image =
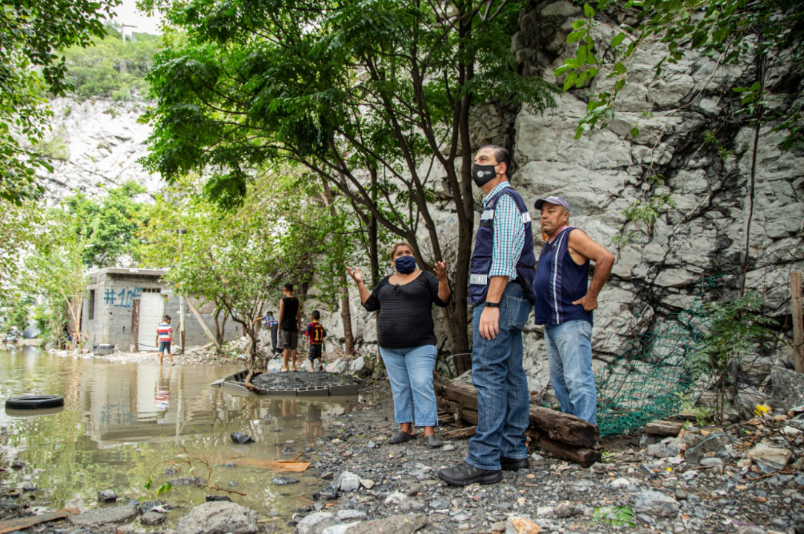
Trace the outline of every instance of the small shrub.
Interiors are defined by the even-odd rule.
[[[607,506],[596,508],[593,515],[593,519],[596,521],[613,526],[619,526],[634,527],[637,525],[634,521],[634,513],[629,507],[623,506]]]

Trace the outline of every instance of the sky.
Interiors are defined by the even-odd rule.
[[[158,26],[158,19],[155,17],[148,17],[136,8],[136,0],[122,0],[122,4],[117,7],[117,15],[113,22],[136,26],[136,28],[127,28],[127,32],[133,31],[137,33],[141,32],[155,34],[160,34]]]

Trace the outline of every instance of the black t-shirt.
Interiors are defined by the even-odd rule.
[[[298,332],[298,326],[297,315],[300,303],[298,299],[294,297],[284,297],[281,299],[284,304],[283,315],[283,319],[280,325],[281,330],[293,332]]]
[[[392,349],[409,348],[436,344],[432,314],[432,303],[444,308],[447,304],[438,297],[438,279],[432,272],[422,271],[417,278],[404,285],[394,285],[389,282],[389,277],[384,278],[375,288],[370,296],[363,305],[366,310],[371,311],[379,310],[378,325],[378,342],[380,347]]]

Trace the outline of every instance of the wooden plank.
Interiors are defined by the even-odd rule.
[[[670,436],[675,437],[679,434],[683,427],[683,423],[659,420],[657,420],[646,424],[645,429],[646,433],[650,435],[661,436]]]
[[[802,309],[802,273],[793,271],[790,275],[791,291],[791,306],[794,336],[794,347],[796,352],[794,365],[797,373],[804,373],[804,312]]]
[[[0,534],[5,534],[11,532],[25,529],[47,522],[63,519],[71,515],[79,514],[79,510],[72,508],[60,510],[53,512],[40,515],[6,520],[0,522]]]
[[[525,434],[531,438],[531,444],[554,455],[554,456],[577,463],[583,467],[589,467],[601,460],[601,454],[598,450],[582,447],[577,447],[552,440],[544,433],[532,426]]]
[[[222,352],[222,348],[215,337],[210,331],[197,310],[185,296],[184,300],[190,310],[208,337],[216,347],[220,353]],[[184,350],[184,346],[182,349]]]

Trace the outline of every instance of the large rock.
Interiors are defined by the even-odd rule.
[[[746,453],[745,456],[756,461],[761,470],[765,471],[766,474],[778,471],[784,468],[792,457],[792,453],[789,449],[773,447],[768,443],[760,443]]]
[[[329,527],[340,524],[340,520],[335,517],[332,513],[326,512],[315,512],[306,516],[297,524],[296,529],[297,534],[322,534],[323,531]]]
[[[258,530],[257,520],[258,516],[257,512],[238,504],[230,502],[209,502],[193,507],[188,513],[179,520],[176,529],[176,534],[252,534]]]
[[[678,456],[682,451],[684,447],[684,443],[682,439],[672,438],[661,441],[663,442],[650,445],[647,448],[647,454],[648,454],[657,458],[665,458]]]
[[[95,528],[107,525],[128,523],[138,516],[138,511],[136,506],[125,505],[123,506],[91,510],[77,515],[69,516],[68,520],[73,525],[90,528]]]
[[[515,515],[509,515],[506,521],[505,534],[540,534],[541,528],[529,518],[525,516]]]
[[[693,446],[688,445],[685,455],[686,462],[691,465],[698,465],[708,452],[716,452],[732,443],[728,436],[724,434],[720,434],[704,437],[699,434],[685,434],[684,441],[689,444],[693,442]]]
[[[679,509],[679,505],[676,500],[658,491],[649,490],[639,493],[634,500],[633,510],[637,513],[643,513],[653,517],[670,518],[675,518]]]
[[[361,522],[352,526],[346,530],[346,534],[375,534],[382,533],[405,534],[412,534],[426,526],[428,521],[426,516],[422,514],[409,514],[407,515],[394,516],[365,522]]]
[[[802,405],[804,405],[804,374],[800,374],[782,367],[776,366],[771,369],[772,395],[771,400],[773,408],[780,408],[786,411]]]

